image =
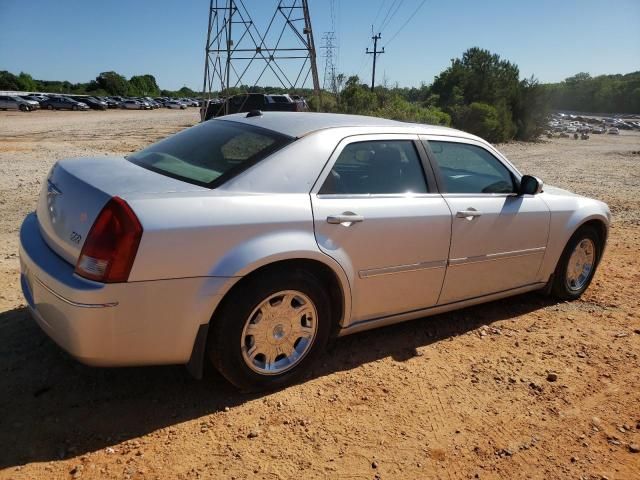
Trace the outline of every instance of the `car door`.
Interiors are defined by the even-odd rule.
[[[436,304],[444,278],[451,225],[451,215],[445,201],[436,191],[435,181],[426,157],[415,135],[364,135],[344,139],[337,147],[311,193],[316,239],[320,249],[340,263],[350,278],[352,301],[351,323],[429,307]]]
[[[5,96],[0,96],[0,109],[4,109],[8,108],[7,103],[7,97]]]
[[[451,245],[449,255],[447,272],[438,304],[444,304],[499,292],[536,283],[548,240],[550,212],[547,206],[538,195],[517,195],[519,175],[511,165],[499,158],[497,152],[491,151],[481,142],[451,137],[424,137],[423,141],[431,159],[439,188],[452,213]]]

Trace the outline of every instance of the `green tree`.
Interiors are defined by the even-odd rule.
[[[37,91],[37,85],[32,76],[24,72],[20,72],[18,76],[18,82],[21,90],[31,92]]]
[[[479,136],[491,142],[499,142],[504,141],[505,137],[504,126],[499,112],[494,106],[484,103],[478,102],[474,102],[469,105],[463,105],[455,107],[452,114],[454,125],[459,128]]]
[[[129,79],[129,94],[133,95],[142,96],[159,96],[160,90],[156,82],[155,77],[149,74],[133,76]]]
[[[0,71],[0,90],[18,90],[20,89],[18,77],[11,73],[7,71]]]
[[[96,78],[96,82],[99,87],[111,95],[127,95],[129,90],[129,86],[125,77],[113,71],[103,72]]]

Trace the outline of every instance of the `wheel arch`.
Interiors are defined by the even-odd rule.
[[[200,326],[196,334],[191,356],[186,366],[188,371],[196,378],[201,379],[203,375],[204,361],[210,328],[217,314],[231,298],[233,293],[244,287],[249,280],[261,275],[281,271],[290,271],[294,269],[303,269],[317,276],[322,282],[326,284],[329,291],[330,307],[332,314],[332,334],[336,336],[351,310],[351,294],[349,285],[346,275],[340,266],[328,256],[318,252],[308,252],[308,255],[283,258],[278,258],[277,254],[270,258],[264,259],[244,268],[239,272],[243,275],[224,294],[221,300],[215,305],[208,323]]]
[[[603,212],[586,212],[578,209],[569,216],[564,218],[559,217],[554,219],[552,214],[551,226],[550,226],[550,237],[545,256],[539,275],[541,281],[548,281],[551,276],[555,271],[557,265],[560,260],[566,246],[573,236],[582,228],[586,226],[594,227],[597,232],[601,242],[601,251],[597,262],[599,262],[605,249],[609,231],[609,217]],[[553,231],[563,233],[555,235],[551,234]]]

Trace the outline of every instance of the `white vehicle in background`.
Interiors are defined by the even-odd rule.
[[[172,100],[170,101],[165,102],[164,106],[167,108],[172,109],[185,109],[188,107],[183,103],[179,102],[179,101]]]
[[[609,134],[615,135],[619,135],[619,129],[616,127],[611,127],[613,128],[609,128],[607,132]]]
[[[140,102],[136,100],[131,99],[127,99],[120,103],[120,108],[125,109],[145,109],[145,106]]]

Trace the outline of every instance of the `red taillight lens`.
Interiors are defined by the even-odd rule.
[[[91,228],[81,251],[75,270],[77,274],[89,279],[106,283],[126,282],[134,261],[143,231],[142,227],[135,214],[124,200],[118,197],[112,197],[99,214]]]

